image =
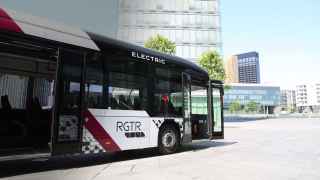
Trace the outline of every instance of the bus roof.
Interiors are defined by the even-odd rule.
[[[13,32],[22,33],[34,36],[56,41],[78,46],[95,50],[99,50],[99,49],[86,32],[81,30],[82,29],[72,27],[61,23],[59,23],[42,18],[18,12],[5,8],[0,8],[0,29]]]
[[[208,76],[208,74],[206,71],[196,64],[192,62],[182,58],[176,56],[170,55],[160,52],[150,49],[145,48],[134,44],[119,40],[118,40],[90,32],[88,32],[88,33],[93,40],[97,43],[99,48],[103,50],[103,45],[114,46],[121,48],[130,50],[134,50],[140,52],[157,57],[160,57],[164,59],[170,63],[176,64],[176,65],[184,67],[189,68],[204,76]]]

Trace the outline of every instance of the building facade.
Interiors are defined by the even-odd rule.
[[[281,90],[281,106],[282,110],[284,110],[290,112],[294,112],[296,109],[296,94],[295,90]]]
[[[226,82],[229,83],[254,83],[258,84],[261,83],[260,76],[260,69],[259,54],[256,52],[249,52],[247,53],[235,55],[229,58],[226,63],[226,70],[227,78]]]
[[[119,23],[118,38],[127,41],[143,46],[147,39],[157,34],[159,34],[168,38],[176,44],[176,55],[190,60],[196,62],[202,53],[208,50],[215,50],[221,53],[222,49],[221,36],[221,30],[219,4],[219,0],[119,0]]]
[[[316,83],[318,84],[305,84],[296,86],[296,101],[299,112],[307,111],[312,112],[320,112],[320,83]]]
[[[237,55],[238,62],[239,82],[240,83],[260,83],[260,71],[259,54],[256,52],[248,52],[250,53],[246,53]]]
[[[230,89],[225,91],[224,100],[224,107],[225,109],[229,109],[231,103],[236,102],[240,103],[241,106],[244,107],[250,103],[250,102],[254,102],[258,105],[260,110],[265,112],[266,113],[273,113],[274,108],[280,106],[280,87],[274,86],[265,85],[257,84],[249,84],[231,83],[233,84],[229,84],[230,88]]]
[[[239,70],[238,65],[237,56],[230,56],[232,57],[228,58],[225,64],[225,71],[226,77],[225,82],[228,83],[239,83]]]

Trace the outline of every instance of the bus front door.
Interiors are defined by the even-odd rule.
[[[192,137],[191,118],[191,76],[185,73],[182,73],[182,78],[183,96],[183,129],[184,129],[182,142],[185,143],[191,142],[192,141]]]
[[[80,153],[81,149],[81,138],[82,130],[83,118],[81,114],[83,105],[83,99],[80,97],[84,97],[84,83],[82,83],[84,78],[83,71],[84,61],[85,57],[84,53],[82,53],[64,50],[60,50],[59,52],[57,76],[57,79],[55,87],[56,96],[55,97],[55,108],[53,128],[52,145],[52,154],[55,155],[71,154]]]
[[[224,94],[223,87],[223,86],[224,85],[211,82],[211,106],[212,127],[212,139],[223,139],[224,137],[224,128],[223,101],[223,92]]]

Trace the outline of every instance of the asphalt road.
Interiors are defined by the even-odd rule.
[[[59,179],[82,180],[118,180],[125,179],[132,180],[137,179],[141,180],[186,179],[195,180],[199,179],[218,180],[271,180],[280,179],[299,180],[320,179],[320,119],[270,119],[255,121],[229,122],[225,124],[225,139],[211,142],[207,141],[196,142],[191,145],[185,146],[180,153],[164,156],[159,156],[151,150],[138,151],[119,153],[102,157],[100,156],[81,158],[53,159],[48,161],[44,159],[31,162],[29,161],[23,161],[12,163],[0,164],[0,173],[4,179],[43,180]]]

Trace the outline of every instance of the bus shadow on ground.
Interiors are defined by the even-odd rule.
[[[161,156],[155,148],[149,149],[126,151],[109,154],[101,155],[80,156],[60,157],[56,157],[48,159],[44,159],[22,160],[14,161],[0,162],[0,178],[9,177],[27,174],[44,172],[54,170],[66,170],[76,168],[87,167],[117,162],[147,158]],[[207,141],[201,141],[190,144],[186,145],[185,144],[177,154],[187,152],[194,152],[216,147],[232,145],[238,142]]]

